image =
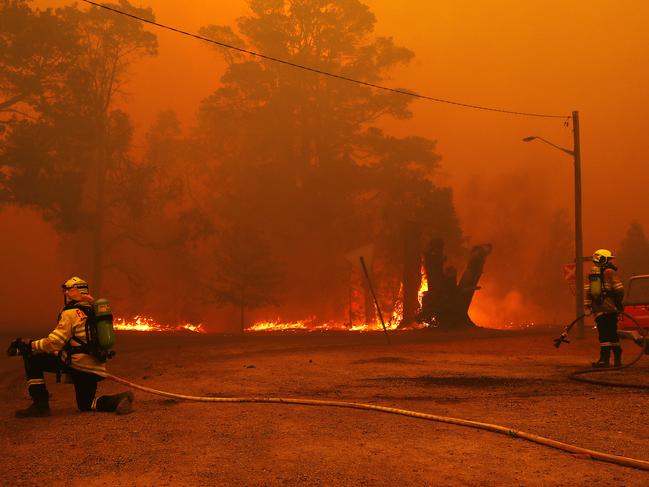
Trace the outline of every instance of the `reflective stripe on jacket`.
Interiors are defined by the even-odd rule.
[[[62,360],[66,361],[67,355],[64,349],[69,342],[72,346],[80,345],[75,341],[70,342],[73,336],[85,343],[86,339],[85,325],[87,317],[83,310],[75,309],[62,310],[57,326],[47,337],[32,342],[32,350],[36,352],[60,354]],[[107,376],[106,365],[94,357],[84,353],[74,353],[71,358],[71,367],[80,371],[92,373],[102,376]]]

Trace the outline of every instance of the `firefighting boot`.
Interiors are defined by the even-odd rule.
[[[29,385],[29,392],[33,401],[32,405],[25,409],[15,411],[15,417],[20,418],[43,417],[50,416],[51,412],[49,406],[49,394],[45,385],[45,384]]]
[[[600,359],[596,362],[592,363],[592,368],[606,368],[610,367],[610,360],[611,346],[600,346]]]
[[[133,411],[132,404],[134,400],[134,395],[131,391],[127,391],[118,394],[98,397],[96,401],[96,410],[106,412],[114,412],[119,415],[128,414]]]
[[[618,345],[612,347],[613,354],[614,360],[614,367],[621,367],[622,365],[621,356],[622,358],[622,348]]]
[[[134,411],[132,406],[134,399],[134,395],[131,391],[127,391],[116,395],[117,403],[115,409],[115,413],[119,415],[129,414]]]

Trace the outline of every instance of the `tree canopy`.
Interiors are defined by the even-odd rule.
[[[212,204],[225,226],[243,222],[265,235],[271,235],[274,255],[286,265],[287,277],[284,289],[292,309],[308,308],[323,320],[339,316],[348,298],[349,267],[342,257],[347,250],[370,241],[378,242],[382,257],[375,272],[379,275],[386,295],[394,296],[401,273],[403,226],[409,221],[418,221],[427,235],[439,235],[458,247],[461,233],[453,210],[451,190],[438,187],[432,182],[440,161],[433,141],[420,137],[397,138],[384,133],[377,124],[384,118],[410,118],[409,99],[392,93],[379,93],[369,87],[356,85],[225,51],[228,66],[217,89],[200,105],[196,136],[201,140],[206,162],[221,183],[213,192]],[[228,26],[205,26],[200,33],[212,38],[327,71],[372,82],[382,81],[394,67],[409,63],[414,54],[391,39],[374,35],[376,19],[365,4],[356,0],[251,0],[249,15],[238,20],[236,31]]]
[[[422,242],[434,237],[443,238],[450,250],[462,248],[462,234],[453,208],[452,191],[435,183],[441,160],[434,141],[418,136],[396,137],[384,131],[383,120],[411,118],[410,98],[222,50],[228,64],[212,94],[199,104],[194,128],[182,127],[174,112],[163,110],[145,133],[143,150],[133,150],[136,131],[127,106],[119,100],[130,79],[130,67],[140,59],[157,54],[157,39],[145,25],[96,7],[70,6],[53,10],[37,10],[24,0],[0,0],[0,66],[0,126],[5,127],[0,155],[0,203],[33,207],[75,246],[80,267],[99,288],[103,280],[138,302],[132,305],[194,316],[207,298],[194,290],[197,281],[205,284],[211,304],[237,306],[240,311],[282,303],[281,315],[325,321],[348,316],[350,286],[360,281],[343,257],[348,250],[373,242],[378,250],[372,271],[380,299],[391,306],[399,290],[404,258],[404,228],[414,223],[421,228]],[[205,25],[201,34],[287,60],[374,83],[384,81],[396,67],[409,64],[415,54],[390,38],[375,35],[376,16],[359,0],[251,0],[249,13],[233,26]],[[153,20],[153,11],[122,0],[110,6]],[[172,295],[174,299],[151,300],[154,294]]]

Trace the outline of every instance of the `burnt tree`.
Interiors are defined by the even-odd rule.
[[[423,294],[422,307],[418,315],[418,321],[442,328],[449,329],[458,329],[476,326],[467,314],[475,291],[479,288],[478,284],[487,258],[492,248],[490,244],[476,245],[471,250],[466,268],[458,282],[456,269],[451,266],[445,267],[444,245],[441,239],[432,239],[424,253],[424,266],[428,282],[428,291]]]
[[[398,327],[402,328],[406,328],[417,321],[417,315],[419,308],[418,294],[421,281],[421,233],[418,225],[414,222],[406,222],[404,231],[403,272],[402,282],[403,284],[403,311],[402,320]]]

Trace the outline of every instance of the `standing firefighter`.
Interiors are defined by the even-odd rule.
[[[64,306],[59,316],[56,328],[45,338],[39,340],[17,339],[9,349],[10,354],[20,353],[23,357],[28,388],[33,404],[28,408],[16,411],[16,417],[21,418],[50,416],[49,395],[44,378],[44,372],[56,373],[58,377],[63,371],[74,384],[77,404],[80,411],[102,411],[123,414],[132,412],[133,395],[131,391],[96,397],[97,385],[106,375],[106,359],[113,355],[97,348],[95,339],[99,314],[93,305],[103,302],[108,309],[107,301],[101,299],[96,302],[89,292],[87,283],[78,277],[72,277],[63,284]]]
[[[622,366],[621,358],[622,352],[617,332],[618,313],[623,311],[623,305],[624,287],[616,273],[617,268],[611,261],[614,257],[610,251],[605,249],[599,249],[593,253],[594,265],[588,277],[588,282],[585,287],[585,307],[591,311],[594,316],[598,332],[600,345],[600,356],[598,361],[591,365],[596,368],[605,368],[610,366],[610,355],[612,350],[614,357],[614,367]]]

